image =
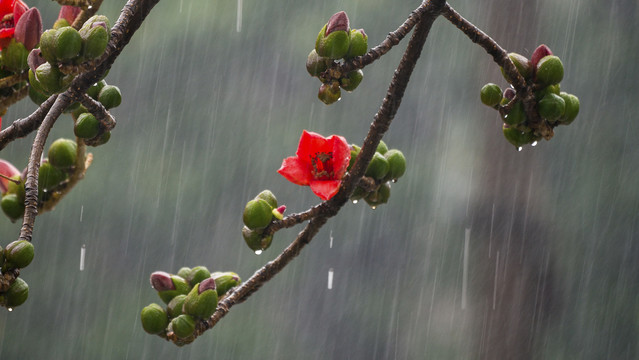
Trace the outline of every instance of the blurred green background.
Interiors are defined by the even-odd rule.
[[[406,175],[393,187],[390,202],[374,211],[364,204],[347,204],[290,266],[190,346],[179,348],[142,330],[139,319],[140,308],[159,299],[148,283],[149,274],[156,270],[175,272],[182,266],[206,265],[210,270],[234,270],[245,279],[289,244],[302,226],[278,232],[271,248],[258,257],[246,247],[240,233],[243,205],[263,189],[271,189],[292,214],[320,202],[308,188],[293,185],[276,173],[283,158],[294,154],[302,130],[344,135],[350,143],[362,143],[407,41],[364,70],[363,85],[329,108],[316,99],[319,82],[307,75],[304,65],[319,30],[335,11],[347,11],[353,28],[365,28],[371,46],[380,43],[389,31],[397,29],[419,1],[364,0],[303,2],[286,0],[256,1],[164,1],[157,5],[105,79],[121,88],[125,101],[112,111],[118,122],[108,145],[92,149],[95,159],[84,180],[53,211],[37,218],[34,236],[36,259],[21,275],[30,285],[29,301],[12,312],[0,311],[0,359],[629,359],[639,358],[639,124],[637,58],[639,53],[638,2],[621,0],[451,1],[452,6],[508,50],[529,56],[538,44],[545,43],[562,59],[566,69],[561,89],[579,96],[582,110],[573,125],[557,128],[554,139],[518,152],[502,138],[499,115],[479,102],[479,90],[487,81],[507,85],[491,58],[443,18],[436,20],[396,118],[384,140],[404,152],[410,164]],[[8,145],[0,156],[24,168],[34,135]],[[45,29],[53,24],[59,8],[53,1],[31,1],[43,14]],[[26,99],[3,116],[5,125],[32,112],[36,106]],[[20,225],[0,218],[0,236],[3,246],[17,238]],[[67,115],[59,120],[48,141],[72,136],[72,119]],[[106,1],[100,11],[114,22],[125,1]],[[81,246],[86,246],[85,270],[79,271]],[[335,273],[332,290],[326,287],[329,268]]]

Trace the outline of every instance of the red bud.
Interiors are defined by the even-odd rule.
[[[25,12],[20,18],[16,24],[14,36],[16,40],[24,45],[27,50],[33,49],[38,43],[43,29],[41,16],[37,8],[33,7]]]
[[[538,62],[544,57],[553,54],[551,50],[544,44],[540,44],[534,51],[531,56],[531,62],[533,69],[537,66]]]
[[[347,15],[344,11],[340,11],[332,16],[331,17],[328,22],[325,34],[326,36],[335,31],[349,31],[349,20]]]

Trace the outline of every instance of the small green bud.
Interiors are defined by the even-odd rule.
[[[350,48],[344,58],[349,59],[357,56],[361,56],[365,54],[368,50],[367,36],[363,29],[352,29],[350,35]]]
[[[273,209],[277,208],[278,205],[277,200],[274,194],[269,190],[264,190],[258,194],[255,199],[261,199],[266,201]]]
[[[183,294],[182,294],[175,296],[167,305],[167,312],[170,318],[174,318],[182,314],[183,314],[183,305],[187,295]]]
[[[376,152],[380,153],[381,155],[385,155],[388,150],[388,147],[386,143],[382,140],[381,139],[376,149]]]
[[[521,101],[517,101],[513,106],[510,111],[503,119],[506,124],[513,126],[520,124],[526,121],[526,115]]]
[[[238,286],[241,282],[241,280],[237,273],[231,272],[221,272],[223,273],[216,272],[210,276],[215,279],[216,286],[216,290],[219,297],[223,296],[232,288]]]
[[[53,142],[49,148],[48,155],[49,163],[54,166],[58,168],[66,168],[74,166],[76,161],[77,153],[77,145],[74,140],[60,138]]]
[[[542,58],[537,65],[536,72],[536,76],[535,81],[542,84],[549,85],[558,84],[563,78],[564,74],[564,70],[563,65],[559,57],[553,55],[549,55]]]
[[[152,273],[150,279],[152,287],[155,289],[162,300],[167,303],[176,296],[182,294],[187,294],[191,287],[185,279],[176,275],[172,275],[162,271],[157,271]]]
[[[255,199],[248,202],[245,207],[243,214],[243,221],[246,226],[251,229],[258,229],[263,228],[269,225],[273,217],[272,212],[273,208],[271,206],[267,201],[260,199]]]
[[[153,334],[158,334],[166,330],[169,320],[165,311],[161,306],[155,303],[153,303],[143,308],[140,315],[143,329],[148,333]]]
[[[99,129],[99,122],[93,114],[89,113],[83,113],[78,117],[76,122],[74,125],[74,133],[77,137],[85,139],[89,139],[94,137],[98,135]]]
[[[371,160],[365,173],[365,175],[377,180],[382,179],[385,177],[389,170],[389,164],[385,157],[380,153],[376,152]]]
[[[4,295],[5,299],[5,306],[11,308],[16,307],[22,304],[26,301],[28,297],[29,289],[28,284],[24,280],[20,278],[16,278],[14,282],[10,286]]]
[[[105,131],[98,139],[89,143],[86,144],[94,147],[106,144],[109,140],[111,136],[111,132],[109,131]]]
[[[55,57],[60,60],[70,60],[79,56],[83,43],[82,38],[77,30],[69,26],[58,29],[55,39]]]
[[[400,150],[392,149],[387,151],[384,155],[389,164],[389,169],[388,173],[386,177],[392,180],[395,180],[399,178],[405,173],[406,167],[406,160],[403,154]]]
[[[177,275],[185,279],[189,276],[191,272],[191,268],[187,267],[183,267],[178,270]]]
[[[7,245],[4,251],[5,259],[13,266],[17,268],[25,268],[30,264],[34,257],[34,247],[29,241],[25,240],[17,240]]]
[[[545,119],[551,122],[557,121],[565,112],[565,101],[561,96],[551,93],[544,96],[538,103],[538,111],[540,116]]]
[[[563,116],[559,120],[562,124],[567,125],[573,122],[577,116],[579,112],[579,105],[580,107],[579,99],[574,95],[563,92],[559,94],[565,102],[565,111]]]
[[[115,108],[120,105],[122,100],[122,96],[120,91],[118,87],[111,85],[105,85],[100,91],[98,97],[98,101],[107,109]]]
[[[186,338],[190,336],[194,333],[195,329],[195,322],[193,318],[189,315],[183,314],[171,320],[170,327],[175,334],[180,338]]]
[[[532,132],[524,132],[515,128],[511,127],[504,123],[502,130],[505,138],[512,144],[517,148],[527,144],[531,143],[537,139]]]
[[[363,71],[359,68],[358,70],[352,71],[347,74],[339,80],[341,88],[346,91],[350,92],[356,89],[359,85],[363,79]]]
[[[189,283],[191,286],[195,286],[197,284],[210,277],[211,275],[209,271],[206,267],[202,266],[197,266],[193,268],[192,268],[189,274],[186,278],[186,279]]]
[[[46,62],[39,66],[36,70],[34,79],[35,78],[40,85],[40,88],[46,93],[52,94],[61,92],[63,90],[69,85],[66,82],[65,75],[59,71],[57,67],[52,67],[50,63]],[[37,84],[36,87],[37,90]]]
[[[90,87],[89,88],[86,93],[92,98],[95,100],[98,100],[98,96],[103,87],[107,85],[106,81],[102,80],[100,80],[100,81]]]
[[[501,88],[497,85],[493,83],[488,83],[481,88],[480,94],[481,102],[488,106],[493,107],[499,104],[502,98],[502,92]]]
[[[72,115],[74,118],[78,118],[81,114],[86,113],[89,111],[83,106],[81,104],[78,108],[72,111]]]
[[[29,97],[35,104],[40,105],[48,99],[49,95],[45,94],[45,92],[42,88],[41,84],[35,79],[35,74],[30,69],[28,73],[29,75]]]
[[[43,162],[39,168],[38,181],[38,185],[39,189],[44,190],[50,190],[60,185],[67,177],[65,173],[48,162]]]
[[[28,68],[27,59],[29,52],[22,43],[18,42],[12,38],[8,46],[2,49],[2,59],[4,67],[11,71],[18,73]]]
[[[257,253],[260,253],[265,250],[269,247],[272,241],[273,237],[272,235],[267,236],[263,236],[261,231],[253,229],[251,229],[246,226],[244,226],[242,230],[242,234],[245,241],[249,248]]]
[[[25,187],[24,182],[21,178],[20,175],[16,175],[11,178],[20,182],[16,183],[12,181],[8,183],[7,188],[6,194],[15,194],[17,195],[19,200],[24,201],[25,197]]]
[[[306,64],[306,68],[309,74],[314,77],[318,77],[322,73],[328,69],[332,61],[330,59],[322,57],[318,55],[314,48],[309,54],[307,58]]]
[[[353,144],[350,146],[351,152],[350,150],[351,154],[348,167],[347,166],[347,171],[350,171],[351,168],[355,162],[356,158],[359,154],[361,150],[361,148],[357,145]]]
[[[531,78],[532,74],[532,68],[529,60],[524,56],[517,53],[509,53],[508,55],[510,60],[512,61],[515,67],[521,76],[525,79]],[[503,68],[501,68],[502,74],[506,80],[510,83],[513,81],[508,77]]]
[[[218,302],[218,295],[216,289],[216,283],[214,278],[208,278],[197,284],[193,287],[184,300],[183,308],[183,312],[190,315],[201,318],[208,318],[214,313]]]
[[[93,27],[87,31],[81,31],[80,34],[84,42],[83,41],[82,55],[87,59],[92,59],[97,58],[103,54],[106,49],[109,39],[109,33],[107,29],[102,26],[98,25]]]
[[[318,97],[321,101],[327,105],[332,104],[340,100],[341,96],[341,92],[339,82],[335,81],[330,84],[324,83],[320,87],[318,93]]]
[[[15,221],[23,216],[25,211],[24,202],[20,200],[16,194],[4,194],[0,203],[0,206],[5,214],[11,221]]]
[[[350,45],[350,36],[349,21],[345,12],[341,11],[333,15],[322,29],[318,35],[315,48],[319,56],[326,57],[332,59],[339,59],[344,57],[348,52]]]
[[[364,189],[361,187],[357,186],[353,192],[350,197],[350,200],[355,202],[361,199],[365,196],[368,195],[368,192]]]
[[[81,29],[81,31],[86,31],[92,28],[96,25],[100,23],[104,23],[104,28],[105,26],[108,30],[109,29],[111,28],[109,19],[106,16],[102,15],[94,15],[86,21],[83,25]]]
[[[40,40],[40,48],[42,57],[50,63],[57,63],[56,52],[56,45],[57,29],[48,29],[42,33]]]
[[[390,196],[390,185],[387,181],[386,183],[381,184],[377,190],[368,194],[364,199],[367,203],[367,204],[373,208],[375,208],[379,205],[387,203]]]
[[[61,28],[70,26],[72,24],[69,24],[67,20],[63,18],[59,18],[61,19],[57,19],[54,23],[53,28],[54,29],[56,30]]]

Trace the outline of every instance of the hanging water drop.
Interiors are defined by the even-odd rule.
[[[257,255],[261,255],[263,251],[264,250],[256,250],[255,253]]]
[[[371,206],[372,211],[373,210],[376,210],[377,206]]]
[[[13,308],[10,307],[6,309],[9,311],[10,312],[14,311],[13,310]]]
[[[532,147],[533,145],[533,147],[537,145],[538,143],[539,142],[535,141],[531,144]]]
[[[517,148],[517,151],[522,151],[523,147],[522,148],[521,146]]]
[[[358,200],[352,200],[353,205],[354,204],[357,204],[358,202]]]

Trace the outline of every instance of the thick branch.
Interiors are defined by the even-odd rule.
[[[298,255],[303,247],[308,244],[330,217],[334,216],[344,206],[355,187],[362,177],[383,135],[388,128],[394,117],[400,104],[411,74],[419,57],[430,29],[445,3],[441,0],[431,0],[421,6],[425,8],[405,53],[395,73],[383,102],[375,117],[357,160],[353,166],[352,172],[345,177],[338,193],[331,199],[309,210],[318,213],[291,244],[275,259],[268,263],[241,285],[234,289],[220,301],[214,314],[208,320],[197,323],[195,335],[187,339],[179,339],[174,333],[164,334],[166,338],[178,344],[182,344],[190,342],[207,330],[211,328],[224,316],[229,312],[232,306],[245,300],[265,283],[271,279]]]

